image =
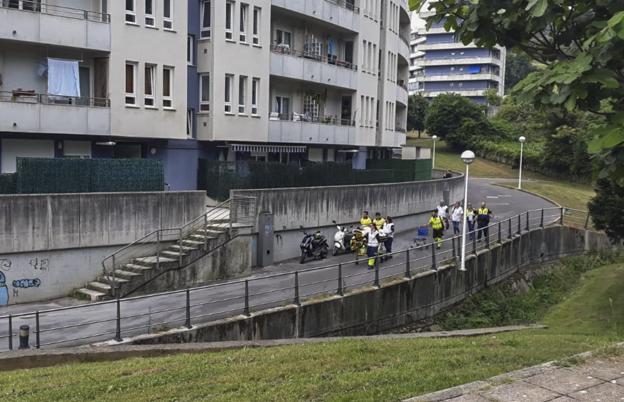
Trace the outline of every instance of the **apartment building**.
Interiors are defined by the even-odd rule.
[[[367,158],[385,158],[405,142],[408,91],[410,19],[406,0],[0,0],[0,164],[2,173],[15,171],[17,157],[158,158],[165,163],[165,180],[171,189],[196,189],[198,159],[281,161],[353,161],[354,166],[363,168]]]
[[[172,141],[187,139],[186,123],[187,79],[186,44],[188,27],[186,2],[170,0],[0,0],[0,160],[2,174],[15,171],[16,157],[115,157],[122,158],[135,157],[166,158]]]
[[[189,95],[198,88],[195,99],[189,99],[189,116],[196,116],[192,134],[200,144],[200,155],[221,160],[259,160],[289,162],[299,160],[322,161],[339,161],[354,160],[354,165],[363,167],[367,158],[389,156],[392,149],[404,144],[407,113],[407,92],[410,21],[406,0],[199,0],[199,4],[189,5],[197,9],[198,21],[189,22],[189,41],[197,45],[190,69],[197,75],[189,80]]]
[[[474,43],[465,45],[458,40],[453,32],[447,32],[444,28],[444,22],[434,24],[428,29],[421,24],[415,24],[418,28],[412,33],[411,42],[412,50],[410,64],[410,94],[419,93],[426,97],[431,98],[444,93],[456,93],[469,98],[480,104],[486,103],[485,92],[490,89],[495,89],[501,97],[504,93],[504,84],[506,53],[506,49],[498,46],[493,49],[478,48]],[[414,14],[413,18],[419,18],[424,19],[429,11],[422,11]]]

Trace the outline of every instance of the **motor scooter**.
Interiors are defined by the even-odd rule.
[[[351,240],[353,237],[353,226],[349,227],[337,225],[337,231],[334,236],[334,245],[332,251],[333,256],[340,254],[345,254],[351,252]],[[336,223],[334,220],[333,222],[335,225]]]
[[[300,263],[303,264],[308,257],[312,257],[316,260],[321,259],[325,259],[328,254],[328,245],[326,237],[319,231],[312,234],[310,234],[304,231],[304,236],[301,242],[300,247],[301,250],[300,255]]]

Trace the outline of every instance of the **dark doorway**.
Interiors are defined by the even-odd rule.
[[[353,48],[354,50],[353,42],[346,42],[345,45],[345,61],[352,64],[353,62]]]
[[[352,97],[350,96],[344,96],[342,97],[341,108],[341,124],[344,125],[351,125],[352,123]]]

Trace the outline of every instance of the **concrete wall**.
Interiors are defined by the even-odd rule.
[[[424,222],[424,216],[431,212],[448,191],[448,203],[463,199],[463,175],[449,179],[445,179],[417,182],[365,185],[248,190],[231,190],[231,197],[242,196],[257,197],[257,212],[269,211],[274,215],[274,261],[280,261],[298,256],[300,251],[298,246],[302,236],[300,227],[320,229],[329,239],[333,239],[335,228],[332,222],[334,220],[340,223],[353,223],[359,221],[363,210],[367,210],[372,214],[379,212],[386,216],[392,216],[395,220],[397,231],[412,230]]]
[[[548,261],[565,256],[581,254],[586,251],[610,248],[609,242],[604,235],[566,227],[556,226],[529,231],[470,257],[467,261],[467,272],[463,273],[451,266],[442,267],[437,271],[426,271],[410,279],[400,279],[376,289],[359,290],[341,297],[337,296],[320,301],[306,302],[299,307],[292,305],[257,313],[248,318],[242,316],[209,324],[197,326],[187,331],[174,331],[160,335],[139,337],[132,343],[139,344],[249,340],[372,334],[425,320],[488,286],[501,281],[523,267]]]
[[[205,194],[199,191],[185,192],[102,193],[29,195],[0,195],[0,254],[38,251],[107,246],[127,244],[159,228],[176,227],[202,214],[205,209]]]

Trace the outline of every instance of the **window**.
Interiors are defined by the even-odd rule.
[[[238,109],[238,113],[244,114],[245,112],[246,97],[247,89],[247,76],[239,76],[239,92]]]
[[[261,12],[261,8],[257,7],[254,7],[253,14],[253,30],[252,34],[253,36],[253,40],[252,40],[254,45],[259,45],[260,24]]]
[[[211,38],[211,0],[203,0],[201,6],[201,30],[200,34],[201,38]]]
[[[225,107],[224,109],[226,113],[232,113],[232,102],[233,82],[234,76],[230,74],[226,74],[225,77],[225,93],[224,95]]]
[[[276,96],[276,105],[275,112],[276,112],[280,115],[280,119],[285,120],[289,119],[290,113],[290,99],[286,97]]]
[[[145,107],[155,107],[155,95],[154,90],[156,85],[155,84],[156,66],[152,64],[145,64],[144,100]]]
[[[245,43],[247,40],[247,22],[248,10],[249,6],[246,4],[241,3],[240,6],[240,15],[239,24],[240,22],[239,31],[239,41]]]
[[[200,112],[208,112],[210,109],[210,76],[207,72],[206,74],[200,74]]]
[[[125,98],[125,105],[136,105],[136,75],[137,65],[134,63],[126,63],[126,75]]]
[[[292,36],[291,32],[283,31],[277,28],[276,32],[276,36],[277,44],[280,45],[287,45],[290,47],[292,44]]]
[[[136,23],[136,7],[135,0],[126,0],[126,2],[125,21],[129,23]]]
[[[225,34],[226,40],[232,40],[233,36],[233,20],[234,16],[233,15],[234,3],[230,1],[226,2],[226,13],[225,30]]]
[[[253,78],[252,85],[251,111],[252,115],[258,115],[259,113],[258,106],[258,102],[260,86],[260,78]]]
[[[163,28],[169,30],[173,29],[173,4],[172,0],[163,0]]]
[[[163,67],[163,108],[173,109],[173,81],[174,67]]]
[[[187,64],[190,65],[194,65],[194,57],[195,37],[192,35],[188,35],[187,40]]]
[[[155,25],[154,10],[154,0],[145,0],[145,26],[150,27],[154,27]]]
[[[186,131],[187,137],[191,138],[195,138],[194,131],[194,109],[190,108],[188,109],[187,110],[187,120]]]

